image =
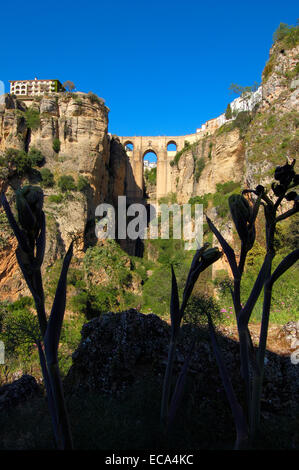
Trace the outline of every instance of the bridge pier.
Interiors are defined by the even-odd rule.
[[[143,159],[147,152],[154,152],[157,157],[157,200],[173,191],[172,184],[172,168],[170,164],[176,153],[182,149],[187,141],[191,144],[203,137],[202,133],[197,133],[181,136],[134,136],[119,137],[121,144],[124,146],[131,144],[132,150],[127,150],[127,154],[129,158],[129,166],[128,171],[131,177],[127,179],[127,190],[133,197],[133,192],[137,200],[143,197],[144,186],[143,165]],[[170,143],[176,145],[176,151],[168,151],[167,147]],[[129,179],[133,177],[135,180]]]

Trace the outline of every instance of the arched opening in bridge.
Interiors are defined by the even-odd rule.
[[[134,147],[133,143],[128,141],[128,142],[125,143],[124,146],[127,153],[133,152],[134,148]]]
[[[144,153],[143,158],[143,177],[144,197],[150,200],[155,200],[156,196],[157,176],[157,157],[156,153],[151,150],[149,150]]]
[[[170,141],[169,143],[168,141],[167,148],[167,152],[171,152],[175,151],[176,153],[177,149],[177,146],[175,142],[174,141]]]

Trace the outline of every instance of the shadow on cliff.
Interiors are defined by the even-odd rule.
[[[170,434],[166,437],[161,430],[159,419],[163,377],[167,358],[170,335],[170,326],[156,315],[144,315],[133,309],[124,312],[104,314],[90,321],[83,326],[80,345],[73,354],[72,365],[64,382],[64,387],[76,449],[102,450],[153,449],[161,450],[174,449],[232,449],[235,436],[234,425],[217,366],[206,326],[183,325],[177,349],[174,376],[175,380],[189,352],[191,344],[196,337],[196,343],[190,364],[186,386],[180,408]],[[298,431],[296,425],[298,382],[298,367],[291,363],[290,358],[267,351],[262,403],[262,437],[258,445],[259,449],[295,449],[298,445]],[[22,394],[22,401],[11,403],[1,410],[0,423],[0,448],[22,449],[53,448],[50,418],[45,397],[29,395],[26,403]],[[243,387],[240,377],[239,344],[218,331],[217,338],[238,398],[243,403]]]
[[[128,238],[124,239],[117,237],[119,224],[118,215],[119,204],[118,200],[118,196],[126,196],[126,226],[136,216],[127,216],[127,210],[130,205],[135,203],[142,204],[146,207],[148,215],[148,224],[149,222],[149,210],[144,193],[144,189],[139,187],[135,179],[133,169],[129,158],[124,147],[117,136],[112,136],[110,142],[110,156],[108,169],[109,179],[108,199],[105,202],[112,204],[115,210],[116,239],[123,250],[127,252],[129,255],[143,257],[144,247],[143,240],[139,237],[134,240]],[[85,247],[96,244],[97,240],[95,236],[95,226],[96,220],[92,224],[86,227],[85,240]],[[91,196],[87,199],[91,200]]]

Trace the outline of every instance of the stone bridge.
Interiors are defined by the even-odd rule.
[[[175,185],[172,180],[172,168],[170,164],[178,150],[179,152],[184,146],[186,141],[192,143],[198,140],[202,137],[201,133],[179,136],[119,136],[120,142],[126,149],[127,154],[129,158],[132,169],[132,175],[134,178],[134,183],[127,180],[127,194],[128,198],[137,199],[143,198],[144,188],[144,179],[143,175],[144,167],[143,160],[147,153],[151,152],[155,153],[157,160],[157,199],[171,192],[175,192]],[[167,150],[170,143],[175,145],[176,150]],[[128,146],[132,148],[130,150]]]

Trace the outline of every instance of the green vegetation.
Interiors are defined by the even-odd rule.
[[[86,190],[89,186],[89,182],[87,178],[82,176],[83,175],[79,175],[77,183],[77,190],[82,192]]]
[[[286,49],[292,48],[299,44],[299,25],[294,26],[286,24],[287,23],[280,23],[280,24],[276,31],[274,32],[273,37],[273,41],[274,43],[279,42],[281,46],[285,48]]]
[[[271,322],[281,324],[291,321],[299,320],[299,296],[297,286],[297,281],[299,274],[299,266],[294,264],[276,283],[273,289],[271,315]],[[298,229],[299,215],[297,214],[277,227],[277,231],[275,239],[276,257],[273,263],[275,269],[290,250],[294,250],[298,248]],[[252,288],[254,282],[262,265],[266,251],[264,246],[260,243],[256,242],[253,248],[249,251],[244,270],[243,281],[241,293],[241,300],[243,304],[248,297]],[[218,272],[214,281],[220,296],[219,300],[223,310],[223,317],[226,322],[234,322],[233,318],[226,319],[232,304],[230,290],[231,283],[228,276],[227,272]],[[251,318],[251,322],[256,323],[260,323],[262,316],[262,295],[258,300],[253,311]]]
[[[225,118],[228,120],[232,119],[233,115],[232,116],[232,111],[230,103],[227,106],[225,114]]]
[[[213,200],[213,196],[211,193],[207,193],[202,196],[195,196],[189,199],[188,203],[192,205],[199,204],[203,204],[203,209],[205,210],[208,208],[209,202]]]
[[[205,166],[205,161],[203,157],[200,157],[196,162],[195,170],[195,174],[194,176],[196,181],[198,182],[199,179]]]
[[[157,175],[157,167],[149,169],[145,169],[144,174],[145,181],[146,185],[151,185],[155,186],[156,185]]]
[[[10,247],[10,243],[9,240],[12,236],[12,232],[6,215],[4,211],[0,211],[0,251],[4,250]]]
[[[299,44],[299,25],[295,26],[291,26],[284,23],[281,23],[278,28],[275,32],[273,36],[273,41],[276,47],[274,49],[268,61],[267,62],[262,74],[263,78],[263,82],[265,83],[273,71],[277,60],[278,55],[285,52],[285,50],[291,49]],[[298,63],[292,71],[286,72],[286,77],[291,79],[297,75],[298,71]]]
[[[297,63],[292,70],[286,72],[285,75],[287,79],[291,80],[299,75],[299,62],[297,62]]]
[[[288,156],[295,158],[298,156],[298,151],[299,131],[298,127],[299,121],[299,113],[295,111],[288,112],[280,115],[278,120],[272,108],[268,111],[262,113],[258,112],[253,119],[249,128],[246,134],[245,141],[246,145],[250,146],[248,153],[248,158],[251,163],[263,163],[266,157],[269,167],[269,172],[273,173],[275,166]],[[257,169],[257,172],[262,170]]]
[[[45,159],[41,152],[33,147],[28,154],[23,150],[19,150],[12,148],[8,148],[0,157],[0,167],[1,177],[4,179],[9,179],[15,176],[22,177],[27,174],[32,173],[34,167],[39,167],[44,164]]]
[[[92,104],[96,104],[95,103],[103,105],[105,104],[105,100],[104,99],[99,97],[95,94],[91,92],[90,91],[87,95],[87,96]]]
[[[57,153],[61,152],[60,151],[61,144],[59,139],[58,138],[54,138],[53,140],[53,144],[52,144],[54,152]]]
[[[14,303],[2,302],[0,305],[0,339],[4,342],[6,352],[11,360],[19,361],[23,363],[27,363],[31,361],[31,356],[34,350],[34,345],[36,348],[36,343],[39,338],[39,330],[36,315],[32,312],[33,302],[31,298],[27,297],[24,297]]]
[[[32,166],[42,166],[45,162],[45,158],[42,154],[41,151],[33,147],[29,150],[28,157],[30,158]]]
[[[63,203],[62,202],[64,198],[62,194],[56,194],[58,195],[54,194],[56,195],[50,195],[48,199],[49,201],[49,202],[57,204]]]
[[[35,130],[39,128],[40,124],[40,115],[39,111],[33,108],[30,108],[24,112],[24,115],[27,127],[31,129],[31,130]]]
[[[47,188],[49,187],[53,187],[55,182],[53,173],[47,168],[42,168],[40,171],[41,177],[42,179],[41,184],[42,186]]]
[[[185,152],[194,150],[195,147],[197,147],[198,143],[196,142],[192,144],[191,145],[189,141],[185,141],[184,144],[184,148],[177,152],[174,158],[170,163],[171,166],[178,165],[178,163],[181,157]]]
[[[220,135],[224,133],[230,132],[235,129],[239,129],[241,139],[242,138],[244,138],[247,131],[252,120],[252,115],[253,114],[248,111],[242,111],[237,114],[236,118],[232,121],[224,124],[216,131],[216,135]]]
[[[177,194],[175,193],[168,193],[167,195],[160,198],[158,202],[160,203],[158,204],[176,204],[177,202]]]
[[[183,319],[183,323],[188,325],[201,326],[206,325],[207,319],[207,311],[211,316],[215,324],[219,324],[221,319],[220,306],[216,299],[207,295],[201,294],[196,294],[191,296],[185,310]]]
[[[62,192],[71,191],[75,191],[77,188],[74,179],[71,175],[62,175],[58,180],[58,186]]]
[[[194,206],[194,204],[203,204],[204,211],[208,208],[209,204],[216,208],[218,216],[222,219],[225,219],[229,213],[228,203],[228,199],[230,195],[240,191],[240,183],[231,181],[222,184],[220,183],[216,185],[216,192],[212,194],[210,193],[205,194],[202,196],[196,196],[189,199],[188,203]]]

